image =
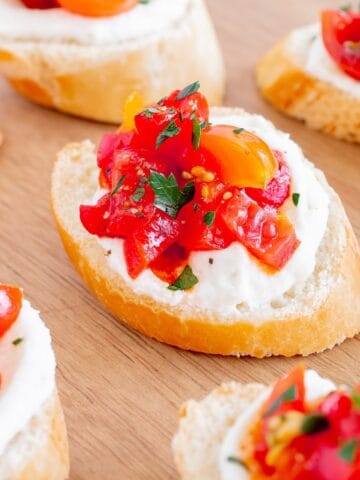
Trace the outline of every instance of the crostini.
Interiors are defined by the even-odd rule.
[[[62,410],[57,392],[55,380],[55,358],[51,345],[50,333],[42,321],[38,313],[23,296],[21,290],[16,287],[0,284],[0,454],[0,478],[4,480],[64,480],[68,478],[69,470],[69,456],[66,429]]]
[[[280,110],[305,122],[310,127],[352,142],[360,142],[360,12],[353,9],[322,11],[321,22],[295,30],[286,38],[282,40],[261,59],[256,68],[257,82],[264,97]]]
[[[87,284],[114,315],[142,333],[181,348],[226,355],[305,355],[329,348],[360,331],[360,258],[358,245],[339,198],[294,142],[261,116],[247,113],[240,109],[218,108],[209,111],[206,99],[198,90],[200,85],[196,82],[137,113],[134,118],[127,103],[126,129],[104,135],[96,155],[95,146],[89,141],[67,145],[59,154],[52,177],[52,209],[67,253]]]
[[[57,8],[54,0],[24,0],[24,4],[19,0],[0,0],[0,71],[20,94],[37,103],[79,116],[103,122],[119,123],[122,119],[122,107],[127,96],[134,90],[139,91],[147,104],[163,96],[180,82],[186,84],[196,77],[200,79],[210,102],[216,105],[221,104],[225,86],[224,66],[216,35],[203,0],[113,0],[109,1],[87,0],[59,0]]]
[[[190,400],[181,408],[179,428],[173,440],[173,449],[177,466],[183,480],[320,480],[357,480],[360,476],[360,389],[338,388],[329,380],[320,376],[313,370],[306,370],[301,364],[285,377],[279,380],[271,387],[259,384],[242,384],[229,382],[216,389],[201,401]]]

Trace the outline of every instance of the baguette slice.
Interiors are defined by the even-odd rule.
[[[256,76],[258,85],[263,96],[277,109],[291,116],[304,121],[309,127],[351,142],[360,142],[360,100],[349,93],[328,82],[315,77],[305,70],[305,61],[303,55],[296,55],[291,47],[291,36],[289,35],[273,47],[258,63],[256,67]]]
[[[67,145],[59,154],[53,171],[51,201],[56,223],[65,248],[71,260],[88,286],[115,317],[142,333],[163,342],[185,349],[207,353],[227,355],[249,355],[257,357],[272,355],[292,356],[298,354],[306,355],[332,347],[360,331],[360,259],[359,248],[351,227],[338,197],[318,171],[317,174],[330,198],[330,209],[327,229],[318,251],[316,268],[299,295],[289,296],[284,304],[275,304],[266,309],[242,310],[241,317],[221,316],[215,313],[188,306],[184,302],[178,306],[157,302],[149,295],[138,295],[131,289],[131,284],[109,267],[104,249],[98,243],[97,238],[87,233],[79,221],[79,205],[90,201],[96,191],[98,172],[94,145],[88,142]],[[212,114],[223,117],[227,115],[244,115],[243,109],[213,109]]]
[[[225,76],[223,62],[215,31],[203,0],[177,0],[186,4],[185,14],[179,20],[168,25],[167,29],[139,38],[132,38],[121,43],[85,45],[71,41],[53,42],[42,41],[40,31],[37,38],[26,41],[0,36],[0,73],[4,74],[15,89],[22,95],[39,104],[82,117],[105,122],[119,123],[122,119],[122,110],[126,97],[135,90],[141,94],[146,104],[150,104],[181,85],[186,85],[197,79],[201,82],[202,89],[211,104],[221,104],[225,86]]]
[[[62,410],[56,390],[49,400],[48,400],[37,415],[33,416],[24,429],[12,439],[6,449],[0,457],[0,476],[1,480],[64,480],[68,478],[69,472],[69,456],[66,429]]]
[[[261,384],[248,384],[242,385],[236,382],[228,382],[215,389],[201,401],[189,400],[182,407],[180,411],[179,428],[173,439],[172,446],[176,465],[182,480],[219,480],[218,462],[221,445],[228,431],[234,424],[239,416],[256,401],[256,399],[266,391],[267,387]]]

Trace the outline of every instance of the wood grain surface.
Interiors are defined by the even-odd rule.
[[[49,179],[56,152],[67,142],[89,138],[96,141],[109,127],[76,119],[32,105],[16,95],[0,79],[0,129],[4,130],[5,142],[0,151],[0,277],[3,282],[11,282],[24,287],[26,295],[42,313],[42,317],[51,328],[58,361],[58,384],[66,416],[71,446],[71,480],[166,479],[177,478],[173,464],[170,443],[176,425],[178,406],[189,397],[200,397],[220,382],[229,380],[270,382],[299,360],[275,358],[262,360],[226,358],[219,358],[179,351],[143,337],[115,321],[89,293],[67,259],[54,226],[49,207]],[[228,75],[227,105],[242,106],[250,111],[263,113],[280,128],[290,132],[295,140],[301,144],[307,156],[325,171],[331,184],[339,191],[358,236],[360,236],[360,146],[350,145],[309,130],[299,122],[287,118],[276,112],[260,98],[254,84],[253,68],[255,60],[280,37],[292,28],[316,20],[320,8],[339,5],[335,0],[208,0],[224,52]],[[338,381],[349,383],[359,381],[360,339],[352,339],[332,351],[307,358],[305,363]]]

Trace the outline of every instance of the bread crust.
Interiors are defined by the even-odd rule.
[[[179,427],[173,439],[172,448],[176,465],[182,480],[219,480],[218,461],[221,445],[228,431],[234,424],[239,416],[267,391],[267,387],[261,384],[247,384],[243,385],[236,382],[228,382],[221,385],[200,401],[188,400],[181,408],[179,414]]]
[[[332,347],[360,331],[360,253],[354,234],[335,193],[327,187],[332,195],[332,210],[338,210],[339,222],[338,229],[344,231],[344,245],[336,251],[325,252],[334,272],[334,278],[325,298],[319,304],[313,292],[311,308],[304,308],[304,312],[287,313],[286,318],[269,318],[264,322],[259,322],[257,318],[252,318],[252,323],[235,319],[230,323],[228,318],[222,318],[218,315],[186,309],[183,305],[176,307],[156,302],[149,296],[135,294],[120,276],[109,267],[104,251],[95,238],[86,233],[79,220],[78,205],[92,197],[97,185],[97,169],[94,156],[89,158],[84,154],[85,144],[72,144],[61,153],[54,169],[52,181],[52,207],[58,229],[69,257],[88,286],[114,316],[139,332],[158,340],[184,349],[213,354],[230,355],[250,355],[259,358],[270,355],[292,356],[297,354],[306,355]],[[238,114],[242,110],[220,109],[218,113]],[[336,233],[328,232],[330,237]]]
[[[117,123],[121,121],[123,104],[128,95],[135,90],[140,92],[146,104],[156,101],[175,88],[180,88],[196,80],[201,82],[202,90],[212,105],[221,104],[225,87],[225,72],[220,49],[213,26],[203,0],[191,0],[185,15],[176,25],[170,25],[168,30],[148,38],[140,39],[123,44],[108,46],[88,46],[65,43],[55,43],[15,41],[0,37],[0,72],[4,74],[12,86],[23,96],[41,105],[79,116],[103,122]]]
[[[258,63],[256,67],[256,79],[262,95],[277,109],[291,116],[304,121],[308,126],[346,141],[360,143],[360,101],[333,85],[309,74],[298,64],[287,47],[290,37],[286,37],[272,48]]]
[[[69,473],[69,453],[66,428],[63,414],[59,398],[56,391],[51,399],[46,403],[40,413],[31,419],[25,429],[14,438],[0,457],[0,471],[2,480],[67,480]],[[25,450],[25,457],[22,465],[18,465],[9,457],[13,451],[20,450]]]

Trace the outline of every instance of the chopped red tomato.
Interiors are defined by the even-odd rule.
[[[179,225],[179,221],[170,217],[165,213],[158,210],[154,214],[147,222],[138,229],[132,232],[126,239],[124,245],[124,252],[129,275],[134,279],[153,262],[178,239],[180,230]]]
[[[278,168],[272,180],[270,181],[265,189],[246,188],[245,190],[248,196],[257,202],[259,206],[264,207],[267,205],[277,208],[281,207],[290,194],[291,175],[290,170],[284,159],[283,154],[278,151],[273,151],[274,155],[278,162]]]
[[[60,5],[64,8],[76,14],[85,16],[96,17],[111,16],[119,14],[128,10],[134,7],[138,2],[138,0],[108,0],[104,1],[94,0],[58,0]]]
[[[160,104],[171,108],[172,107],[176,109],[181,112],[182,118],[187,119],[191,119],[194,114],[200,123],[208,122],[209,118],[209,106],[207,100],[205,96],[199,92],[196,92],[183,98],[178,98],[181,97],[181,90],[176,90],[168,97],[162,100]]]
[[[281,269],[287,262],[293,254],[299,245],[299,241],[296,236],[294,228],[288,219],[282,215],[278,214],[276,210],[270,207],[261,208],[242,191],[238,191],[229,201],[223,215],[224,220],[229,229],[235,234],[237,239],[257,258],[269,267],[276,269]]]
[[[298,244],[293,227],[277,210],[289,195],[290,173],[281,153],[272,151],[262,140],[249,132],[236,131],[230,126],[209,127],[207,123],[209,114],[207,101],[198,90],[198,81],[184,89],[175,91],[168,97],[134,115],[134,130],[105,135],[98,149],[99,185],[108,192],[94,205],[80,207],[80,218],[85,228],[92,234],[124,239],[125,257],[129,275],[134,278],[147,268],[164,281],[172,283],[185,271],[186,261],[192,251],[225,249],[234,241],[240,242],[265,265],[277,269],[282,268],[294,252]],[[247,189],[238,189],[239,183]],[[249,188],[261,185],[266,188]]]
[[[19,314],[22,304],[22,294],[21,290],[16,287],[4,285],[0,285],[0,337],[4,335],[16,320]]]
[[[55,0],[21,0],[24,5],[28,8],[33,9],[47,9],[52,8],[59,7],[59,3]]]
[[[263,414],[266,416],[282,413],[288,410],[293,410],[304,411],[305,391],[304,379],[305,369],[304,364],[301,363],[296,367],[287,375],[284,377],[279,379],[274,386],[271,394],[263,407]],[[294,391],[289,394],[288,399],[283,401],[284,392],[290,392],[291,388]]]
[[[337,10],[326,10],[322,12],[322,34],[324,43],[327,50],[331,56],[341,69],[356,80],[360,80],[360,12]]]
[[[175,243],[173,243],[170,247],[163,252],[155,261],[151,263],[151,269],[154,274],[159,278],[165,282],[169,284],[174,283],[176,279],[180,276],[187,264],[189,255],[185,248]]]

